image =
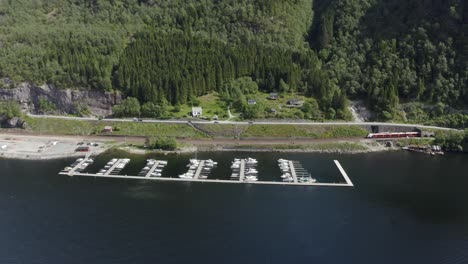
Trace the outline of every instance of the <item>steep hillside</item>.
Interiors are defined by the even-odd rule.
[[[329,119],[346,118],[347,98],[364,99],[380,119],[416,120],[422,122],[447,119],[446,114],[456,114],[456,126],[463,126],[468,117],[454,109],[466,109],[468,104],[468,5],[462,0],[433,1],[429,0],[231,0],[20,0],[0,0],[0,77],[39,84],[48,83],[58,86],[102,90],[119,90],[144,102],[168,102],[174,105],[183,104],[209,91],[216,91],[224,96],[242,93],[232,90],[232,82],[241,77],[251,78],[262,91],[297,92],[316,99],[321,111],[318,115]]]
[[[310,42],[320,55],[336,84],[350,96],[367,98],[371,106],[385,119],[394,118],[399,97],[401,102],[420,101],[431,103],[445,103],[454,106],[466,106],[468,99],[468,6],[463,0],[438,1],[402,0],[353,0],[341,1],[317,0],[316,5],[316,15],[310,36]]]

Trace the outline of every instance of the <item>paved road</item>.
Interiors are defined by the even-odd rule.
[[[196,124],[212,124],[216,123],[220,124],[239,125],[257,124],[266,125],[315,125],[319,126],[326,125],[359,125],[382,126],[390,126],[411,127],[415,127],[431,129],[450,130],[455,130],[455,129],[433,126],[428,126],[416,124],[393,123],[387,122],[324,122],[292,121],[259,121],[249,122],[245,121],[241,122],[237,121],[191,121],[191,123]],[[52,118],[70,120],[74,120],[97,121],[99,118],[85,117],[55,116],[51,115],[30,115],[29,116],[37,118]],[[159,120],[145,119],[140,122],[147,123],[156,123],[179,124],[186,124],[189,122],[186,120]],[[114,119],[106,118],[101,121],[124,122],[136,122],[132,119]]]

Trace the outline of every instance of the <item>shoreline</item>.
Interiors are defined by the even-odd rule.
[[[387,147],[383,144],[373,140],[353,138],[345,139],[249,139],[244,140],[225,138],[217,138],[208,140],[202,139],[177,139],[178,143],[183,145],[174,151],[151,150],[138,147],[144,144],[145,138],[141,137],[117,137],[95,136],[41,135],[0,133],[0,147],[6,145],[6,149],[0,149],[0,158],[11,159],[36,160],[46,160],[70,158],[84,156],[89,152],[75,152],[75,148],[82,142],[89,143],[97,143],[99,147],[91,147],[92,155],[99,155],[111,149],[118,149],[133,154],[140,154],[140,155],[157,153],[170,154],[175,154],[199,152],[264,152],[295,153],[324,153],[357,154],[390,151],[400,150],[402,148],[396,147]],[[46,151],[41,152],[37,150],[46,147]],[[55,141],[57,145],[50,146]]]

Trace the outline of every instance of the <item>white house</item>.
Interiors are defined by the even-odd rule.
[[[202,108],[200,107],[192,107],[192,116],[195,117],[201,117],[202,115]]]

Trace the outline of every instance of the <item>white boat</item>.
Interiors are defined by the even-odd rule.
[[[144,167],[143,170],[144,171],[150,170],[150,167]]]
[[[280,177],[283,178],[291,177],[291,174],[289,173],[285,173]]]
[[[258,163],[258,161],[256,159],[252,158],[250,158],[250,157],[245,160],[247,163]]]
[[[210,159],[209,159],[205,161],[205,164],[217,165],[219,163],[217,162],[216,162]]]
[[[317,182],[317,180],[313,178],[309,177],[300,177],[302,178],[298,178],[298,181],[301,183],[313,183]]]
[[[253,168],[249,168],[244,172],[247,173],[257,173],[259,172],[255,169]]]
[[[289,161],[285,159],[278,159],[278,162],[281,163],[286,163]]]
[[[117,162],[117,158],[116,160],[115,158],[111,160],[110,163],[114,163]]]
[[[160,161],[159,164],[163,165],[167,165],[167,161]]]
[[[190,175],[186,173],[184,174],[179,175],[179,178],[186,179],[193,179],[193,175]]]
[[[154,172],[158,172],[159,173],[163,171],[160,169],[155,169]]]
[[[234,164],[229,168],[234,169],[239,169],[240,167],[240,165],[238,164]]]
[[[76,161],[80,162],[84,160],[83,158],[76,159],[78,160]]]
[[[158,177],[162,176],[161,173],[153,172],[151,175],[151,176]]]
[[[244,179],[244,181],[258,181],[258,178],[254,176],[245,176]]]

